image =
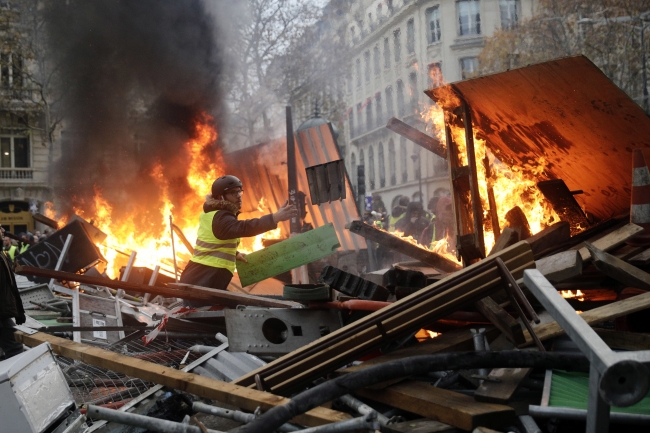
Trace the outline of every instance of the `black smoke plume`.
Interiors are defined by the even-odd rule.
[[[194,125],[206,114],[212,117],[217,127],[222,113],[219,86],[222,70],[221,53],[214,16],[207,13],[201,0],[46,0],[45,18],[50,64],[60,72],[62,96],[63,132],[60,140],[61,158],[51,167],[56,209],[68,214],[74,206],[89,210],[96,188],[114,207],[114,219],[131,212],[136,205],[158,211],[160,192],[150,177],[152,167],[160,161],[165,178],[169,180],[171,200],[178,204],[189,190],[185,177],[187,159],[182,145],[195,134]],[[214,142],[212,151],[204,156],[210,160],[217,151],[220,143]],[[147,212],[140,215],[141,224],[147,225]]]

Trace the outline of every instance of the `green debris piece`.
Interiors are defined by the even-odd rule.
[[[341,246],[332,222],[316,229],[300,234],[256,252],[246,255],[247,264],[238,260],[236,268],[243,288],[247,286],[325,257],[331,255]]]
[[[553,370],[551,386],[549,406],[558,407],[566,407],[587,410],[587,405],[589,385],[589,376],[585,373]],[[650,414],[650,394],[634,405],[627,407],[619,407],[611,406],[611,411],[638,414]]]

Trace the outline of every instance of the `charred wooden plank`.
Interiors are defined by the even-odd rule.
[[[476,391],[474,396],[476,400],[486,402],[506,404],[521,384],[521,383],[530,373],[533,370],[529,368],[495,368],[488,374],[488,379],[483,382]]]
[[[648,249],[641,253],[631,258],[630,258],[629,262],[634,265],[637,266],[647,266],[650,262],[650,248],[648,248]]]
[[[474,304],[477,310],[486,318],[495,325],[498,329],[502,331],[508,340],[517,345],[525,342],[525,338],[520,323],[516,320],[506,311],[490,297],[482,299]]]
[[[174,287],[160,286],[152,286],[108,279],[109,278],[96,277],[32,267],[17,265],[15,272],[21,275],[32,275],[64,281],[69,281],[118,289],[128,290],[167,297],[178,297],[183,299],[212,302],[218,305],[232,306],[243,305],[267,307],[292,308],[298,304],[292,302],[266,298],[258,296],[213,289],[185,284],[174,284]]]
[[[167,366],[157,364],[143,360],[46,334],[40,333],[29,335],[19,331],[14,334],[20,342],[31,347],[47,342],[57,354],[95,366],[193,394],[202,397],[234,405],[246,410],[253,411],[260,405],[263,410],[289,403],[288,399],[266,392],[250,389],[213,379],[173,369]],[[295,421],[305,425],[314,426],[349,419],[350,415],[329,409],[317,407],[297,417]]]
[[[559,282],[582,274],[582,258],[578,251],[572,250],[563,252],[561,252],[535,261],[537,268],[550,282]]]
[[[500,235],[496,242],[494,246],[488,255],[488,257],[493,255],[506,248],[518,242],[519,240],[519,233],[515,230],[507,226]]]
[[[59,226],[58,222],[40,213],[35,213],[32,215],[34,219],[35,220],[56,230],[58,230]]]
[[[378,229],[361,221],[354,221],[349,224],[348,229],[352,232],[390,249],[400,252],[421,262],[445,272],[454,272],[460,270],[461,266],[457,263],[438,254],[425,249],[384,231]]]
[[[540,254],[557,244],[568,240],[571,236],[571,230],[569,222],[560,221],[527,238],[526,240],[530,245],[536,258],[540,256]]]
[[[590,253],[595,267],[605,274],[614,279],[628,285],[628,286],[646,290],[650,290],[650,274],[624,261],[617,258],[612,255],[600,250],[589,243],[585,244]]]
[[[637,225],[631,223],[612,231],[601,237],[594,239],[589,239],[587,242],[591,243],[594,247],[606,252],[616,248],[623,244],[626,241],[645,229]],[[583,262],[591,261],[591,256],[584,242],[571,249],[578,249],[583,261]]]
[[[575,199],[573,192],[569,190],[564,181],[560,179],[542,181],[537,183],[538,188],[549,202],[562,221],[568,222],[571,227],[571,232],[576,233],[590,225],[584,212]]]
[[[389,129],[404,137],[425,149],[435,154],[444,159],[448,158],[445,146],[437,139],[426,134],[398,119],[394,117],[388,120],[386,127]]]
[[[507,212],[505,218],[507,222],[507,227],[515,228],[520,226],[521,230],[520,235],[520,240],[524,240],[532,236],[531,230],[526,216],[523,211],[519,206],[515,206]]]

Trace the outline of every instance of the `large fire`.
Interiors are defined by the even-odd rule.
[[[489,150],[484,139],[476,135],[478,131],[474,129],[473,134],[479,191],[483,211],[483,226],[486,255],[495,244],[495,236],[489,215],[488,189],[492,188],[495,198],[500,229],[507,226],[506,215],[514,206],[519,206],[527,218],[532,234],[537,233],[553,223],[560,221],[559,217],[536,186],[539,175],[545,171],[546,161],[542,159],[523,167],[508,167],[496,158]],[[461,106],[460,101],[449,87],[439,105],[432,104],[430,108],[423,113],[423,118],[437,136],[441,143],[446,143],[445,130],[445,115],[441,107],[450,108],[448,122],[452,138],[458,149],[459,165],[464,166],[468,164],[464,127],[459,126],[451,109]]]
[[[149,228],[137,224],[136,219],[138,211],[137,203],[129,203],[135,210],[130,214],[117,220],[114,216],[114,209],[124,203],[110,203],[96,186],[92,202],[74,207],[73,211],[79,216],[93,223],[99,229],[107,235],[106,240],[98,247],[108,262],[106,272],[112,278],[119,277],[119,268],[127,264],[130,253],[137,252],[135,265],[152,269],[159,264],[161,272],[174,276],[174,255],[172,248],[170,221],[179,226],[191,243],[194,239],[198,228],[199,212],[214,180],[224,174],[224,164],[220,153],[214,154],[211,145],[217,140],[217,132],[212,125],[212,119],[206,117],[195,124],[195,136],[184,143],[183,149],[188,157],[186,179],[191,192],[185,195],[180,203],[173,203],[169,195],[170,186],[169,181],[163,174],[163,167],[159,160],[148,174],[160,191],[158,212],[150,212],[158,221],[153,221]],[[273,232],[260,235],[243,244],[239,251],[247,253],[262,249],[262,238],[279,238],[281,234],[279,228]],[[177,264],[181,270],[192,255],[175,235],[175,250]],[[57,215],[51,206],[46,206],[46,212],[50,218],[56,219]],[[263,200],[260,204],[260,211],[267,209]],[[64,223],[67,218],[58,217],[59,221]],[[207,152],[213,153],[206,157]]]

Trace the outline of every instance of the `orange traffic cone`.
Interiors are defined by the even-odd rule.
[[[626,242],[630,245],[639,246],[650,245],[650,172],[646,164],[642,149],[634,149],[631,203],[630,221],[646,229]]]

